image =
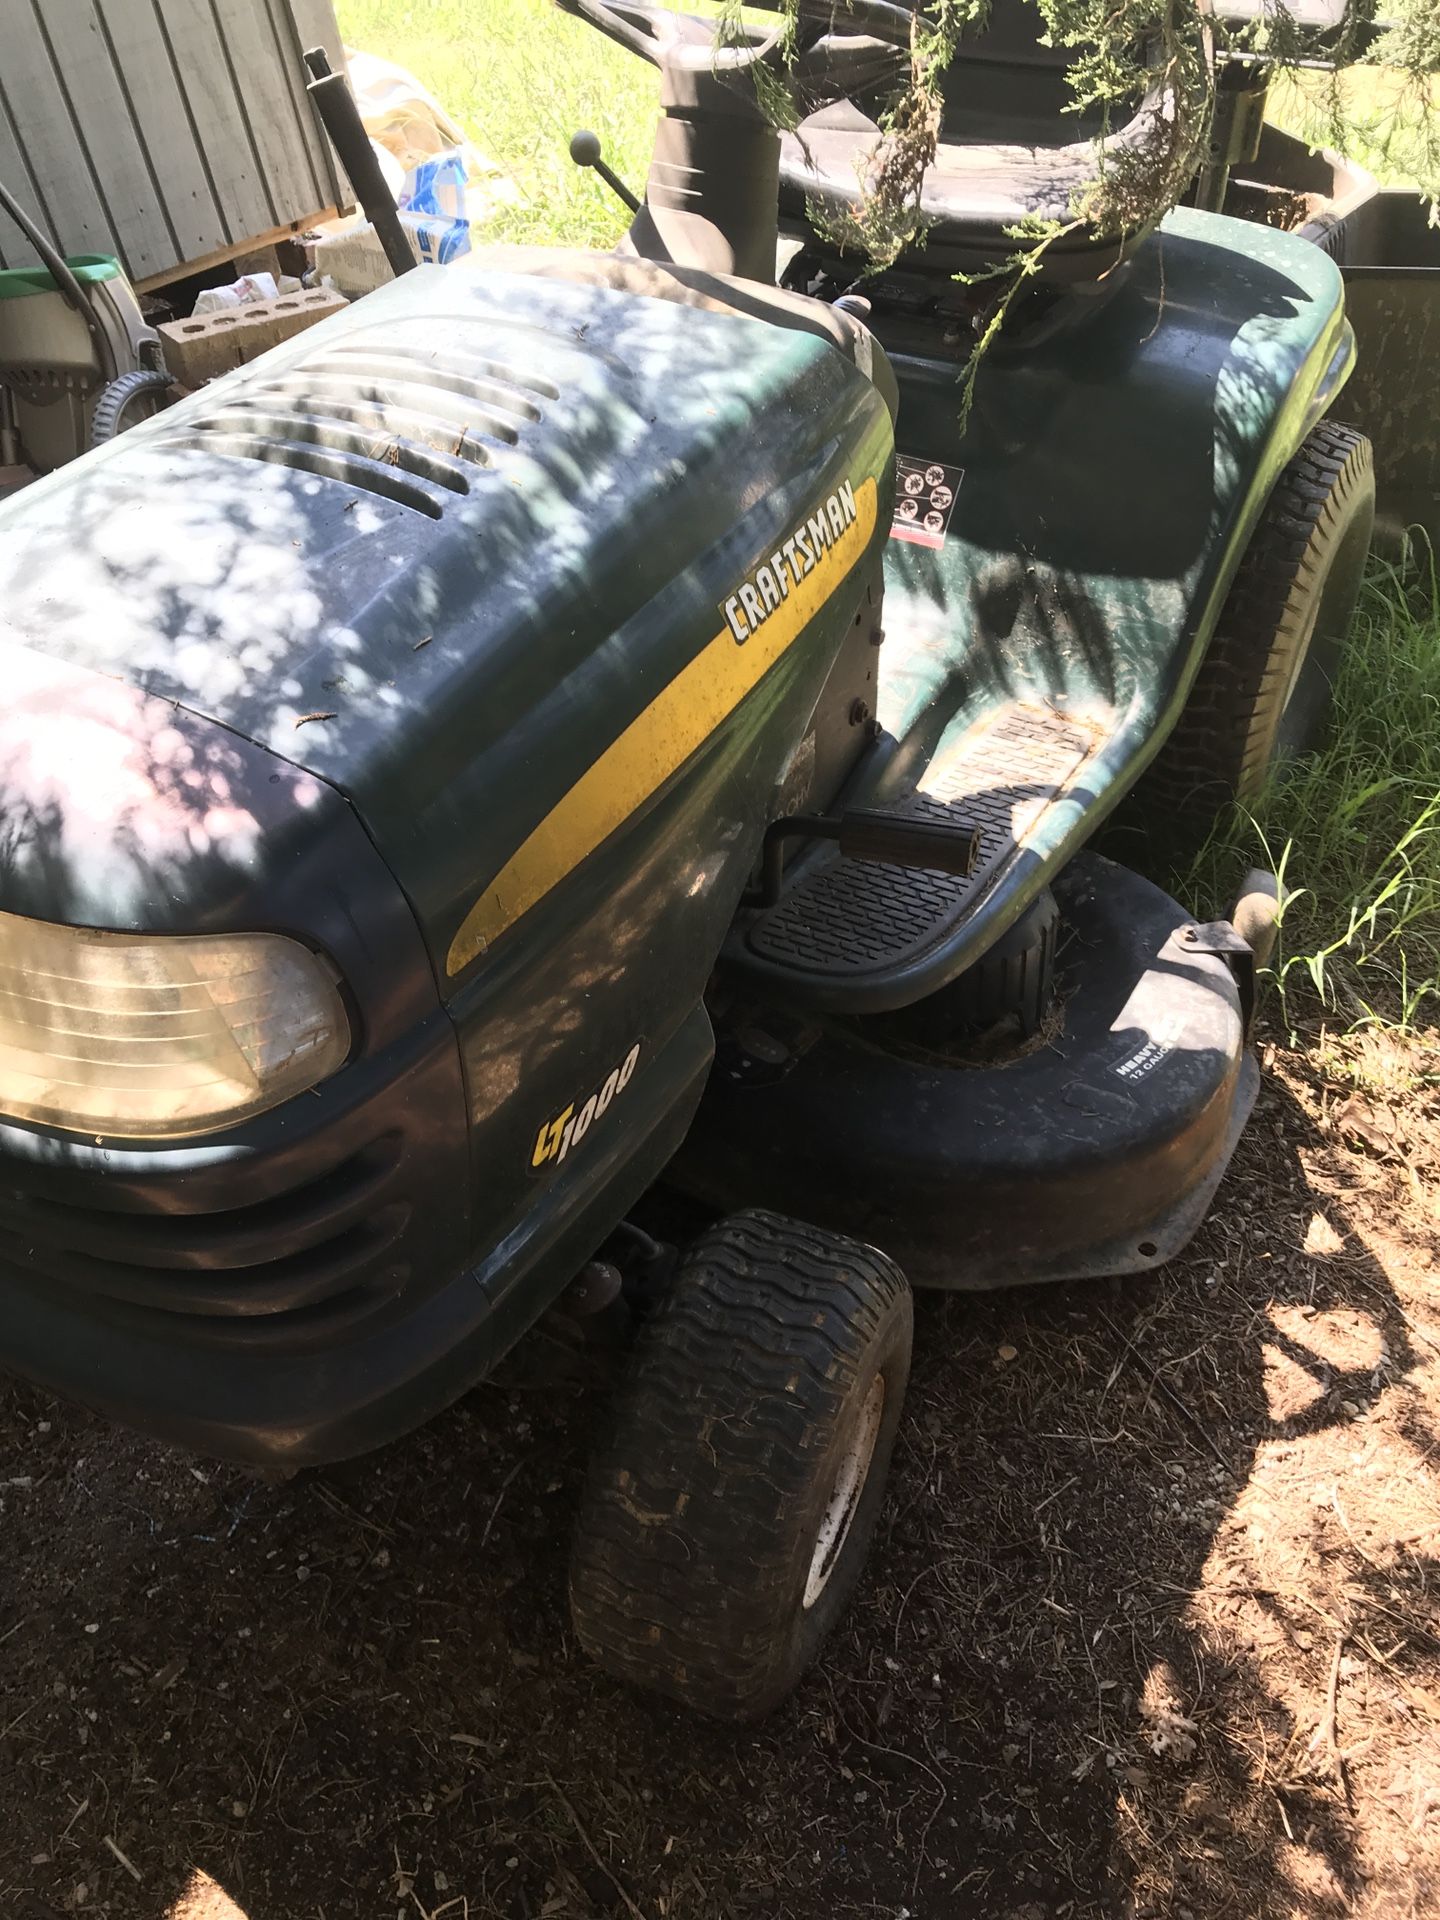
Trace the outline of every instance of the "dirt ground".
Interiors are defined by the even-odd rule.
[[[626,1693],[586,1665],[566,1627],[566,1542],[599,1395],[497,1384],[382,1456],[275,1485],[174,1455],[18,1385],[0,1389],[0,1915],[9,1920],[78,1913],[132,1920],[438,1920],[727,1919],[886,1920],[1418,1916],[1440,1913],[1440,1175],[1440,1051],[1375,1044],[1291,1054],[1271,1048],[1262,1102],[1212,1217],[1184,1259],[1146,1279],[922,1304],[910,1410],[870,1578],[818,1673],[758,1731],[720,1730]]]

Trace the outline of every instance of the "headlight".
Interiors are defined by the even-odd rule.
[[[351,1046],[348,1022],[337,987],[323,963],[297,942],[275,935],[143,936],[70,928],[0,912],[0,1115],[105,1137],[175,1139],[202,1134],[260,1113],[317,1083],[342,1065]]]

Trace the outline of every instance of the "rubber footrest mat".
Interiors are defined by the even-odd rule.
[[[822,855],[748,931],[748,944],[757,957],[804,972],[835,977],[867,974],[894,966],[936,945],[962,921],[1059,791],[1068,784],[1099,743],[1103,732],[1095,721],[1062,715],[1040,704],[1013,703],[959,743],[954,752],[931,764],[918,791],[894,808],[897,813],[940,819],[980,830],[980,854],[970,877]]]

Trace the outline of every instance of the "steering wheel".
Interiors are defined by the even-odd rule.
[[[767,29],[729,20],[722,40],[720,19],[686,14],[632,0],[555,0],[560,9],[584,21],[656,67],[681,66],[723,77],[747,73],[764,65],[789,71],[794,55],[818,40],[853,33],[897,49],[909,46],[913,31],[913,11],[895,0],[799,0],[798,15],[804,30],[799,49],[787,48],[784,28]],[[780,0],[753,0],[762,10],[779,11]]]

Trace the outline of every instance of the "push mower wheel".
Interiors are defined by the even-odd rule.
[[[666,1298],[642,1330],[617,1406],[614,1432],[593,1462],[572,1558],[571,1612],[581,1645],[612,1674],[721,1719],[753,1720],[777,1705],[811,1664],[854,1591],[878,1514],[909,1370],[912,1333],[911,1291],[896,1265],[872,1248],[773,1214],[750,1210],[723,1220],[693,1243]]]
[[[1311,431],[1278,480],[1243,556],[1183,713],[1135,795],[1170,840],[1200,844],[1216,814],[1229,802],[1253,803],[1277,761],[1314,749],[1323,731],[1336,672],[1356,602],[1373,526],[1375,489],[1370,442],[1355,428],[1324,420]]]

